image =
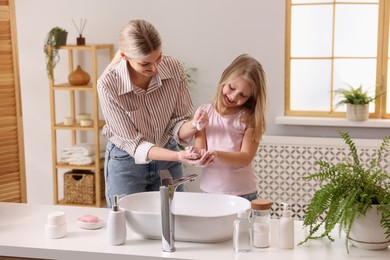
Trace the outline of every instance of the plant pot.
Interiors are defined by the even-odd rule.
[[[390,240],[386,238],[385,229],[380,226],[380,221],[381,217],[380,213],[377,209],[377,205],[373,205],[371,209],[367,211],[365,215],[355,219],[352,225],[349,236],[350,241],[354,246],[362,249],[375,250],[387,249],[390,244]]]
[[[364,121],[368,119],[369,115],[369,104],[356,105],[352,104],[347,104],[347,119],[353,121]]]
[[[58,36],[58,37],[57,41],[59,46],[64,45],[66,45],[67,41],[67,36],[68,32],[61,32]]]

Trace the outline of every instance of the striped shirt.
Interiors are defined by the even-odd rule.
[[[99,99],[106,124],[103,128],[102,133],[105,137],[118,147],[134,157],[136,163],[141,164],[150,163],[147,159],[147,155],[151,147],[155,146],[164,147],[172,136],[179,143],[178,133],[182,124],[190,119],[193,111],[193,105],[191,99],[184,69],[181,63],[173,57],[168,56],[164,56],[161,63],[158,65],[157,72],[152,78],[146,90],[136,87],[131,84],[130,75],[127,69],[127,62],[123,58],[109,69],[105,71],[99,79],[97,84]]]

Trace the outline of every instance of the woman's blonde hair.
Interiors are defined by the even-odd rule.
[[[129,21],[122,29],[119,36],[119,49],[111,62],[109,66],[110,67],[118,62],[121,58],[121,51],[129,58],[133,58],[137,59],[142,58],[148,55],[152,52],[161,48],[162,44],[161,38],[156,28],[150,23],[144,20],[140,19],[135,19]]]
[[[246,54],[242,54],[237,57],[233,61],[223,72],[220,79],[216,94],[212,102],[213,106],[218,113],[223,113],[226,108],[223,103],[223,99],[222,90],[224,85],[233,80],[239,77],[246,79],[252,88],[252,96],[242,105],[244,110],[241,119],[248,127],[254,127],[254,132],[252,139],[258,142],[260,142],[262,136],[266,128],[265,114],[267,105],[267,82],[266,75],[260,63],[252,57]]]

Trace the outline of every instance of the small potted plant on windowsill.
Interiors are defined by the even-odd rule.
[[[381,95],[373,96],[369,96],[368,91],[363,89],[362,83],[359,87],[355,88],[348,84],[349,89],[341,88],[337,89],[333,92],[337,95],[342,96],[341,100],[336,104],[335,109],[343,105],[347,106],[346,114],[348,120],[355,121],[364,121],[368,119],[369,115],[369,104],[379,97]]]
[[[311,239],[317,239],[327,237],[332,241],[334,241],[330,234],[334,228],[338,225],[340,233],[343,229],[346,235],[345,241],[347,250],[349,253],[348,240],[355,246],[365,249],[386,249],[390,244],[390,173],[386,172],[380,164],[388,148],[390,141],[390,136],[384,137],[381,145],[367,166],[362,163],[359,157],[355,144],[348,133],[338,129],[339,134],[348,146],[352,161],[346,158],[341,162],[335,165],[323,160],[314,162],[320,167],[318,172],[309,175],[304,179],[311,180],[315,180],[319,182],[320,188],[316,191],[307,208],[304,219],[303,225],[309,228],[309,233],[305,239],[298,244],[301,245]]]
[[[49,78],[52,78],[53,74],[53,70],[54,68],[58,63],[60,59],[59,52],[58,50],[61,45],[66,45],[67,36],[68,32],[64,29],[57,26],[51,29],[46,36],[44,43],[44,52],[46,56],[46,68]]]

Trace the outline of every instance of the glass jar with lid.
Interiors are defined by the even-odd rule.
[[[271,211],[272,201],[268,199],[256,199],[251,201],[251,206],[252,234],[252,238],[253,246],[260,248],[265,248],[270,246],[270,225]]]

